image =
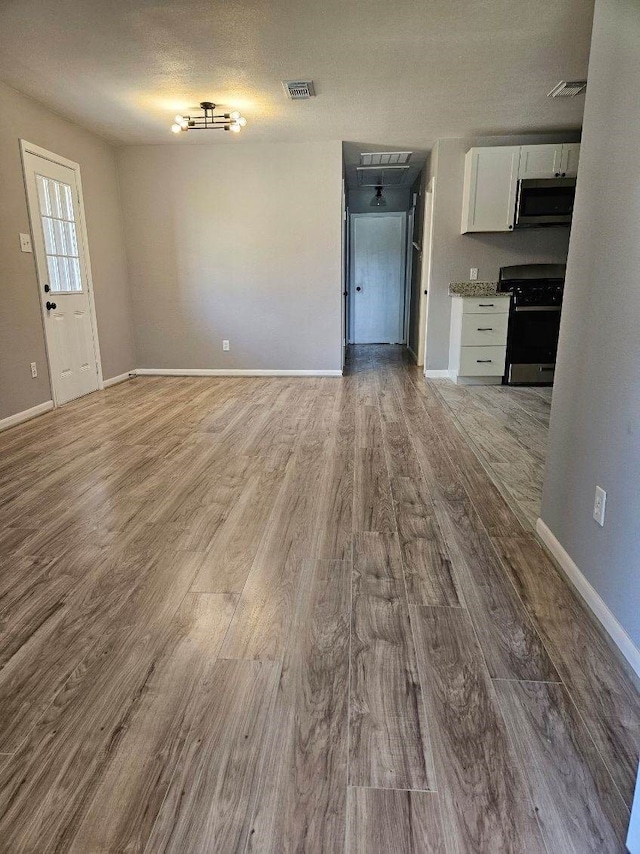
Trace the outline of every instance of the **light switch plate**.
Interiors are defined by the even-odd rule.
[[[475,282],[478,278],[478,268],[470,268],[470,280]]]
[[[20,247],[22,252],[31,253],[32,249],[31,238],[29,234],[21,233],[19,234],[20,240]]]
[[[604,524],[605,518],[606,496],[606,491],[599,486],[596,486],[594,503],[593,516],[594,520],[602,527]]]
[[[230,343],[228,339],[223,339],[222,346],[223,351],[229,351],[230,349]]]

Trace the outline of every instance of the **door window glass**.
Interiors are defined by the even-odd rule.
[[[36,175],[39,204],[43,230],[48,271],[49,284],[51,292],[82,292],[82,285],[76,227],[72,198],[72,190],[70,185],[41,175]]]

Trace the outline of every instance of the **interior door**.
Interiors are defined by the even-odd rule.
[[[405,343],[404,319],[405,297],[405,247],[406,213],[351,214],[351,326],[353,343]]]
[[[82,237],[81,216],[76,173],[74,169],[25,150],[24,157],[25,178],[36,260],[39,288],[54,403],[59,405],[98,389],[98,364],[95,332],[91,308],[86,252]]]

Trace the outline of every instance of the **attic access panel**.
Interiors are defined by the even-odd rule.
[[[408,166],[390,166],[382,168],[369,166],[357,166],[357,181],[359,187],[375,187],[379,186],[388,187],[397,187],[402,185],[410,167]]]

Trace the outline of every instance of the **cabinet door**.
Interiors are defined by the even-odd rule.
[[[518,177],[522,179],[531,179],[552,178],[561,172],[562,152],[562,145],[545,144],[541,145],[530,145],[521,147]]]
[[[563,176],[570,177],[576,177],[577,175],[578,165],[580,153],[580,143],[568,143],[563,145],[562,149],[561,172]]]
[[[470,149],[466,155],[462,223],[461,232],[495,232],[508,231],[513,229],[520,146],[505,146]]]

